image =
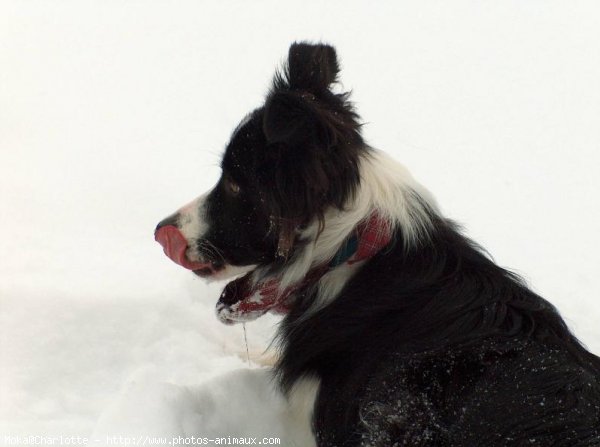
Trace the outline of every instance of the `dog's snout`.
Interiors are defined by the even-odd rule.
[[[178,212],[171,215],[159,222],[155,230],[155,234],[160,228],[167,226],[173,226],[177,228],[178,227],[179,217],[180,217]]]
[[[169,223],[164,223],[168,220],[166,218],[165,221],[161,222],[155,232],[155,239],[163,248],[164,252],[171,260],[187,269],[204,271],[208,268],[209,272],[213,270],[212,264],[208,262],[192,261],[187,258],[186,253],[188,246],[188,242],[185,237],[177,227]]]

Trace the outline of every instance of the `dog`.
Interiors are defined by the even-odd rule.
[[[600,446],[600,358],[587,351],[573,335],[553,305],[529,289],[519,277],[495,264],[484,250],[463,235],[454,223],[442,216],[431,194],[396,161],[367,145],[361,135],[361,123],[347,93],[336,91],[339,67],[335,49],[327,44],[292,43],[286,64],[276,73],[264,104],[247,115],[235,129],[222,159],[222,176],[213,189],[159,223],[154,236],[172,260],[206,279],[231,279],[216,304],[217,317],[226,324],[250,321],[272,311],[283,315],[276,338],[280,352],[273,373],[280,391],[290,398],[307,402],[308,419],[317,446]]]

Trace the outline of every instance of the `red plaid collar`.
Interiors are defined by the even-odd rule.
[[[303,280],[280,291],[278,279],[268,278],[254,285],[251,272],[229,283],[225,288],[220,297],[216,307],[217,316],[222,323],[229,324],[251,321],[269,312],[284,314],[288,312],[297,293],[317,283],[327,272],[344,263],[350,265],[371,258],[389,243],[392,237],[391,225],[388,220],[381,217],[377,212],[373,212],[368,218],[359,224],[330,262],[310,270]]]

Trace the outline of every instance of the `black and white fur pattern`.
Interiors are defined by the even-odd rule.
[[[212,272],[196,272],[202,276],[221,279],[252,271],[255,281],[276,277],[283,288],[301,281],[310,269],[331,260],[358,224],[376,210],[393,225],[393,242],[373,258],[351,266],[343,263],[326,274],[319,282],[302,290],[278,329],[280,356],[274,371],[280,390],[289,397],[290,405],[300,408],[319,446],[498,446],[511,445],[600,446],[600,359],[583,348],[551,304],[534,293],[515,275],[495,265],[477,245],[463,236],[454,224],[442,216],[429,192],[414,180],[403,166],[363,142],[360,125],[346,94],[332,91],[339,69],[335,51],[331,46],[300,43],[291,46],[287,63],[277,76],[263,106],[250,113],[236,128],[222,160],[223,174],[216,187],[163,222],[177,225],[188,241],[188,259],[213,263]]]

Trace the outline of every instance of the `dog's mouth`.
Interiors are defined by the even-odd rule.
[[[195,274],[200,277],[205,278],[209,278],[214,275],[216,274],[217,270],[215,266],[211,263],[208,264],[208,265],[201,268],[192,270],[194,274]]]
[[[216,274],[224,268],[224,264],[221,262],[206,260],[208,261],[191,261],[187,256],[188,243],[185,237],[178,228],[172,225],[167,225],[157,229],[155,233],[155,240],[161,244],[164,252],[171,260],[185,268],[192,271],[197,275],[204,278],[210,277]]]
[[[278,301],[277,288],[278,284],[273,281],[258,285],[253,282],[253,274],[258,265],[250,265],[239,267],[228,265],[218,261],[192,261],[187,257],[188,245],[187,240],[177,227],[169,225],[156,229],[155,240],[161,244],[166,255],[174,262],[191,271],[196,275],[205,279],[214,280],[233,278],[225,287],[217,304],[217,317],[226,324],[254,319],[270,310],[277,311]]]

